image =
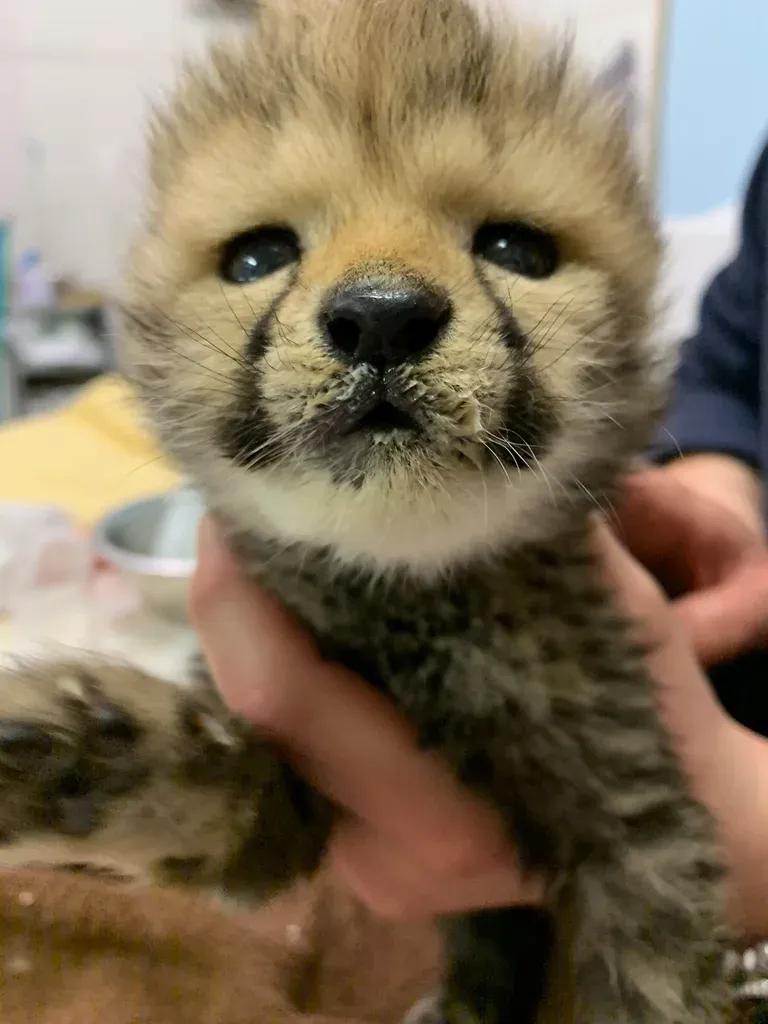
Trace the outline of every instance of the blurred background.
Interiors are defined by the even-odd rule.
[[[197,52],[215,35],[242,31],[250,0],[0,0],[0,612],[27,594],[26,628],[41,621],[39,579],[75,581],[77,594],[90,594],[91,626],[103,609],[121,604],[92,591],[93,551],[82,538],[98,537],[97,554],[115,565],[132,545],[139,556],[162,554],[165,561],[154,563],[154,578],[186,580],[194,557],[195,508],[186,498],[167,515],[153,506],[127,518],[142,537],[116,540],[114,511],[146,495],[175,493],[179,480],[154,449],[123,387],[112,374],[115,361],[114,305],[127,245],[139,218],[145,169],[143,134],[148,104],[164,99],[183,55]],[[513,7],[524,16],[570,31],[605,88],[614,90],[627,110],[664,227],[669,249],[661,288],[668,312],[659,330],[678,341],[693,327],[700,289],[733,248],[741,190],[768,126],[768,3],[760,0],[574,0],[475,0],[479,5]],[[73,606],[58,593],[58,610]],[[135,569],[137,578],[148,569],[144,561]]]
[[[188,0],[35,0],[0,0],[0,220],[4,221],[6,290],[12,311],[90,309],[88,320],[52,323],[50,317],[35,326],[16,317],[4,339],[10,346],[3,413],[9,416],[39,411],[67,398],[79,381],[113,361],[108,300],[118,287],[125,248],[139,213],[144,169],[143,134],[147,104],[166,93],[182,55],[199,49],[213,33],[237,27],[237,4],[226,0],[220,5]]]

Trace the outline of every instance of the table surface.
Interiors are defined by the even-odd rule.
[[[188,660],[196,648],[196,639],[191,628],[183,623],[166,620],[141,608],[116,617],[110,621],[95,613],[87,600],[66,602],[65,594],[50,600],[47,607],[37,603],[12,615],[0,615],[0,664],[11,665],[20,658],[87,658],[97,656],[126,662],[169,682],[184,684]]]

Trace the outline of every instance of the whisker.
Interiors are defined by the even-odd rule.
[[[228,296],[221,282],[219,282],[219,289],[231,313],[243,334],[243,338],[245,339],[249,338],[250,334],[241,321]]]
[[[242,358],[233,350],[229,353],[220,349],[211,341],[190,325],[175,319],[159,307],[155,307],[155,312],[158,314],[177,330],[194,341],[198,342],[210,350],[216,352],[226,358],[234,362],[238,365],[242,365]]]

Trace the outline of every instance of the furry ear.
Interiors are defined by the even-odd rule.
[[[200,12],[205,14],[222,15],[226,17],[241,19],[251,19],[259,6],[259,0],[198,0],[197,8]]]
[[[638,117],[638,79],[637,56],[632,44],[626,43],[615,57],[598,73],[595,84],[598,91],[610,97],[624,113],[628,130],[632,133],[637,125]]]

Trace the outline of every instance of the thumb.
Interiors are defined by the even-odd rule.
[[[676,602],[675,609],[688,630],[698,657],[707,667],[728,660],[748,650],[762,646],[768,641],[768,558],[761,558],[760,562],[749,563],[732,573],[721,583],[716,586],[687,595]]]
[[[294,718],[291,686],[274,685],[274,679],[290,680],[315,676],[324,666],[310,637],[275,597],[248,581],[212,519],[208,516],[200,525],[197,569],[192,582],[190,597],[190,616],[200,639],[206,659],[222,695],[232,710],[267,729],[281,730],[287,727],[286,718]]]

